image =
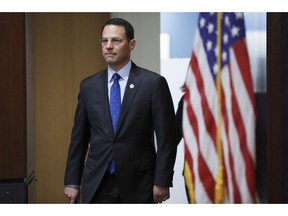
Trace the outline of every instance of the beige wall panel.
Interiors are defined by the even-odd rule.
[[[109,18],[110,14],[106,13],[34,13],[29,15],[32,22],[30,22],[34,40],[34,63],[35,85],[35,111],[36,129],[35,133],[36,171],[37,178],[36,187],[36,203],[66,203],[67,200],[63,193],[63,180],[66,161],[70,138],[80,81],[87,76],[91,75],[106,66],[102,58],[100,44],[98,41],[101,35],[101,28],[105,21]]]

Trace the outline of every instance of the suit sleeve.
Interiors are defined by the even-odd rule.
[[[173,103],[170,91],[167,83],[165,77],[160,77],[156,82],[154,86],[152,100],[152,110],[153,120],[157,141],[157,147],[156,170],[154,184],[165,187],[172,187],[174,168],[175,161],[177,148],[176,137],[176,121]]]
[[[183,111],[183,105],[184,95],[183,95],[180,100],[178,104],[178,108],[176,114],[176,120],[177,134],[176,139],[177,144],[179,144],[181,140],[183,135],[181,134],[183,133],[182,129],[182,125]]]
[[[85,161],[85,158],[88,147],[88,145],[90,138],[90,126],[87,115],[85,107],[85,100],[82,86],[81,84],[80,91],[78,97],[78,102],[75,114],[74,121],[74,125],[72,131],[71,140],[68,153],[64,182],[65,185],[80,185],[81,183],[82,174]]]

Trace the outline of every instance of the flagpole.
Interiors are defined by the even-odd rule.
[[[217,63],[218,67],[217,72],[217,81],[216,85],[218,98],[217,105],[217,132],[216,139],[217,145],[218,165],[217,176],[215,188],[215,203],[223,203],[224,199],[224,193],[223,172],[223,163],[222,159],[222,157],[223,159],[221,134],[222,130],[222,100],[221,93],[222,95],[221,86],[221,69],[222,65],[221,64],[222,60],[221,55],[222,45],[221,41],[222,37],[222,26],[221,22],[222,18],[222,13],[217,13],[217,28],[218,32],[217,37]]]

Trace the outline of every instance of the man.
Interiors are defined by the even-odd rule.
[[[71,203],[75,202],[79,197],[81,187],[81,202],[86,203],[160,203],[170,197],[169,187],[172,187],[173,171],[177,148],[176,137],[176,122],[172,98],[165,78],[155,73],[136,66],[130,59],[130,52],[135,48],[134,30],[131,24],[123,19],[116,18],[110,20],[103,26],[101,43],[103,56],[108,65],[107,69],[101,71],[81,82],[75,119],[67,161],[64,184],[65,184],[64,192],[69,199]],[[155,132],[157,139],[157,146],[155,150],[154,137]],[[115,96],[115,88],[118,88],[120,95]],[[120,105],[114,101],[114,97],[119,100]],[[113,74],[119,74],[118,79],[114,78]]]

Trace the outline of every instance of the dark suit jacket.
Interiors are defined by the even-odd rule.
[[[107,69],[103,70],[92,76],[85,79],[81,83],[71,140],[67,161],[64,184],[67,185],[81,185],[82,189],[82,202],[87,203],[91,201],[113,157],[115,161],[116,173],[115,175],[121,198],[125,203],[138,203],[153,202],[153,184],[168,187],[172,187],[173,171],[177,149],[176,136],[176,124],[173,104],[169,89],[165,78],[155,73],[139,67],[132,63],[132,66],[122,103],[116,134],[114,134],[110,115],[107,82]],[[155,150],[154,137],[154,131],[156,132],[157,142],[157,147]],[[86,162],[85,157],[88,149],[89,149]]]
[[[182,125],[183,111],[184,93],[183,95],[178,103],[178,107],[176,113],[176,127],[177,131],[176,138],[176,142],[179,144],[182,139],[183,135]]]

